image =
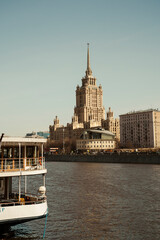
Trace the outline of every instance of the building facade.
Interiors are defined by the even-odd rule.
[[[120,116],[120,141],[122,146],[138,147],[143,148],[159,148],[160,146],[160,112],[156,109],[151,109],[149,110],[133,112],[121,115]]]
[[[34,131],[30,133],[27,133],[25,137],[39,138],[47,138],[45,139],[49,138],[49,131],[44,131],[34,132]]]
[[[115,140],[115,136],[112,132],[101,129],[91,129],[83,131],[83,132],[80,138],[76,140],[76,149],[78,150],[89,151],[87,150],[96,151],[94,150],[98,151],[111,150],[115,148],[116,146]]]
[[[106,118],[105,117],[105,110],[103,106],[103,93],[101,85],[99,86],[96,85],[96,80],[97,79],[92,76],[92,71],[90,66],[89,47],[88,45],[87,58],[87,67],[86,74],[84,78],[82,78],[82,85],[81,87],[77,86],[76,93],[76,106],[74,110],[74,114],[78,117],[78,122],[81,123],[85,123],[89,122],[90,124],[94,126],[101,125],[101,120]]]
[[[49,126],[50,136],[50,140],[60,140],[68,138],[69,139],[73,138],[78,139],[81,135],[84,129],[88,129],[93,128],[102,127],[114,133],[119,140],[119,119],[113,119],[113,113],[110,108],[107,114],[107,119],[105,119],[105,109],[103,105],[103,93],[101,85],[97,86],[95,77],[93,77],[92,72],[90,65],[89,45],[88,43],[87,52],[87,68],[85,72],[85,77],[82,78],[82,85],[80,86],[78,85],[76,89],[76,105],[74,109],[74,115],[72,118],[72,122],[67,124],[67,126],[60,125],[60,122],[57,116],[54,120],[54,124]]]
[[[106,120],[102,120],[102,127],[107,130],[115,134],[116,139],[119,140],[120,140],[120,127],[119,118],[114,118],[114,115],[112,111],[111,112],[111,107],[109,107],[109,111],[105,114],[107,115]]]

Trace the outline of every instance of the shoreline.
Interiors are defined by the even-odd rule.
[[[121,154],[115,153],[106,153],[108,154],[86,155],[79,155],[81,154],[73,155],[68,155],[70,154],[62,155],[47,155],[45,156],[46,160],[46,162],[85,162],[104,163],[124,163],[143,164],[160,164],[160,154],[156,153],[119,153]]]

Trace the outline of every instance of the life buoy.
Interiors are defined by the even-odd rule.
[[[42,165],[42,157],[40,157],[39,160],[39,164]]]

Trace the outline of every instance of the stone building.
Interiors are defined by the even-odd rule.
[[[116,139],[119,140],[120,140],[120,129],[119,118],[114,118],[113,112],[112,112],[110,107],[109,106],[109,111],[107,112],[107,116],[106,120],[102,120],[102,127],[107,130],[115,134]]]
[[[99,86],[96,85],[96,80],[97,79],[92,76],[92,71],[90,66],[89,47],[88,45],[87,58],[87,67],[86,74],[84,78],[82,78],[82,85],[81,87],[77,86],[76,93],[76,106],[74,110],[74,114],[78,117],[78,122],[81,123],[90,123],[90,127],[94,126],[101,125],[101,120],[106,118],[105,117],[105,110],[103,106],[103,93],[101,85]]]
[[[74,115],[72,118],[72,122],[67,124],[67,126],[62,126],[57,116],[54,120],[54,125],[49,125],[50,135],[50,140],[61,140],[65,138],[71,139],[72,138],[78,139],[82,133],[84,129],[88,129],[93,128],[102,127],[112,132],[119,138],[119,120],[113,118],[113,113],[110,108],[107,114],[107,118],[105,121],[105,109],[103,105],[103,93],[101,85],[97,86],[95,77],[93,77],[92,72],[90,65],[89,43],[88,45],[87,52],[87,68],[85,73],[85,77],[82,78],[82,85],[80,86],[78,85],[76,89],[76,105],[74,109]]]
[[[120,115],[120,141],[123,146],[127,146],[128,145],[136,147],[145,148],[159,148],[160,146],[160,112],[156,109],[151,109],[149,110],[132,112],[125,114]]]

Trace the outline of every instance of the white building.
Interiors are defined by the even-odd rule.
[[[160,147],[160,112],[156,109],[150,109],[148,110],[132,112],[125,114],[120,115],[120,141],[123,146],[126,146],[127,144],[132,145],[135,147],[141,147],[156,148]]]
[[[82,134],[80,138],[76,140],[76,146],[77,150],[96,150],[100,151],[104,150],[113,149],[116,147],[115,139],[115,135],[112,132],[101,129],[88,129],[90,130],[85,130]]]

